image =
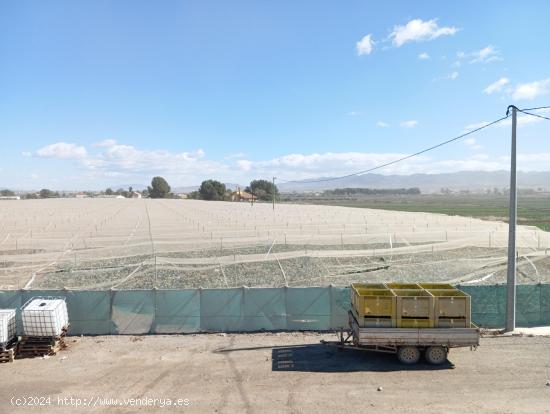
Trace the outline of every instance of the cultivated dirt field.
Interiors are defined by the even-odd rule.
[[[448,364],[437,368],[425,364],[409,367],[400,365],[392,355],[330,349],[319,344],[320,338],[333,339],[332,335],[311,333],[261,333],[257,334],[211,334],[176,336],[122,336],[69,338],[70,348],[48,359],[27,359],[1,365],[0,413],[76,413],[80,412],[111,413],[160,412],[219,413],[340,413],[345,412],[414,413],[546,413],[550,411],[550,343],[550,337],[501,337],[483,338],[480,346],[474,353],[468,349],[451,350]],[[147,399],[188,399],[189,405],[180,407],[144,407],[124,405],[129,398]],[[10,402],[11,398],[41,397],[44,405],[13,407]],[[114,406],[101,406],[98,398],[109,399]],[[74,397],[73,404],[86,404],[92,400],[91,407],[69,405],[70,397]],[[57,400],[66,398],[64,406]]]
[[[344,285],[357,281],[430,281],[478,283],[495,283],[505,281],[506,264],[507,224],[500,222],[484,221],[466,217],[328,206],[280,204],[273,210],[271,204],[254,204],[187,200],[111,199],[50,199],[38,200],[0,201],[0,288],[71,288],[78,289],[189,288],[308,286],[333,284]],[[533,227],[520,226],[518,233],[518,283],[534,283],[550,280],[550,234]]]

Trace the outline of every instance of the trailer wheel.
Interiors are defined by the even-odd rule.
[[[442,346],[432,346],[425,349],[425,357],[428,363],[435,365],[439,365],[445,362],[447,358],[447,349]]]
[[[414,346],[403,346],[398,348],[397,353],[397,357],[400,362],[404,364],[410,365],[414,364],[418,362],[420,358],[420,352],[418,348]]]

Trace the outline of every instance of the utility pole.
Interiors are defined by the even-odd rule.
[[[517,117],[517,107],[512,105],[508,107],[508,112],[512,109],[512,126],[511,149],[510,187],[509,218],[508,256],[507,271],[507,291],[506,314],[506,321],[505,332],[514,332],[516,320],[516,308],[515,304],[516,298],[516,237],[517,209],[516,167],[516,139]]]
[[[273,210],[275,210],[275,181],[276,177],[272,177],[272,181],[273,185],[272,190],[272,202]]]

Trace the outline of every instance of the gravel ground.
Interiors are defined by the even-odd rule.
[[[69,349],[47,359],[28,359],[2,365],[2,386],[0,390],[0,412],[11,413],[70,413],[83,412],[106,413],[162,412],[295,413],[347,412],[410,413],[549,413],[550,407],[550,337],[484,337],[475,353],[467,349],[451,350],[448,364],[437,368],[425,364],[409,367],[401,366],[392,355],[355,351],[337,351],[319,344],[320,339],[332,339],[332,335],[311,333],[260,333],[256,334],[208,334],[177,336],[121,336],[69,338]],[[12,397],[42,397],[43,406],[11,406]],[[146,397],[158,399],[156,408],[131,406],[124,399],[135,398],[144,403]],[[165,399],[188,399],[189,406],[158,408]],[[92,400],[91,407],[71,407],[69,397],[79,398],[81,404]],[[99,406],[97,398],[118,399],[115,406]]]

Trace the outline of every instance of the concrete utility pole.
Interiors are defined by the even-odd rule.
[[[272,184],[273,182],[272,193],[272,202],[273,210],[275,210],[275,181],[276,177],[273,177]]]
[[[517,116],[517,107],[510,105],[507,110],[512,110],[512,127],[511,150],[510,188],[509,219],[508,257],[507,272],[507,291],[506,314],[506,322],[505,331],[508,332],[514,331],[516,320],[516,308],[515,304],[516,298],[516,237],[517,209],[516,167],[516,138]]]

